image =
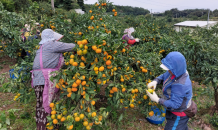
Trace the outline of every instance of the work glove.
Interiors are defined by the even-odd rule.
[[[157,81],[153,81],[149,83],[148,86],[149,89],[152,89],[152,86],[155,91],[157,85]]]
[[[150,97],[151,101],[153,101],[157,103],[158,103],[160,98],[159,98],[155,92],[154,90],[152,95],[151,93],[150,93],[146,90],[147,95]]]
[[[137,38],[134,40],[137,42],[139,42],[139,39]]]

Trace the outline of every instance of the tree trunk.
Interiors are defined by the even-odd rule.
[[[214,87],[214,92],[215,102],[215,106],[212,106],[209,113],[210,113],[211,116],[213,116],[216,111],[217,109],[218,111],[218,85],[216,89],[216,87]]]
[[[215,107],[217,108],[214,108],[218,110],[218,85],[216,90],[215,88],[214,94],[215,98]]]
[[[54,0],[51,0],[51,4],[53,12],[54,13],[55,13]]]

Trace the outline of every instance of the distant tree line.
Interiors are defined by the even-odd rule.
[[[178,10],[177,8],[173,8],[170,10],[166,10],[164,13],[154,14],[154,16],[166,16],[175,18],[182,17],[192,18],[193,17],[202,17],[206,15],[207,17],[208,13],[208,9],[194,9]],[[217,9],[213,11],[210,10],[210,15],[215,16],[213,17],[218,17],[218,11]]]
[[[113,8],[117,8],[116,9],[116,10],[119,14],[126,15],[145,15],[149,13],[150,13],[150,11],[146,9],[140,7],[124,6],[117,5],[113,5],[113,7],[112,6],[108,6],[107,8],[107,12],[111,12]],[[85,4],[85,6],[86,10],[90,10],[91,8],[91,4]]]

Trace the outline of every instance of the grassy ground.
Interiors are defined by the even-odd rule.
[[[10,125],[7,125],[8,130],[35,130],[36,126],[34,116],[35,118],[35,104],[36,106],[35,99],[34,99],[27,104],[20,103],[17,101],[12,100],[14,99],[15,94],[11,93],[6,93],[0,92],[0,115],[5,112],[8,117],[10,115],[10,111],[14,111],[14,116],[15,114],[16,119],[10,121]],[[162,130],[164,127],[165,121],[162,125],[158,125],[150,124],[145,118],[145,116],[140,113],[139,113],[137,108],[133,109],[126,109],[128,110],[122,109],[118,110],[115,112],[111,113],[109,118],[106,123],[106,124],[102,125],[105,130]],[[209,110],[211,106],[215,104],[213,94],[212,88],[207,86],[200,85],[197,83],[193,83],[193,95],[194,93],[193,100],[197,103],[198,107],[198,112],[196,116],[192,119],[190,119],[188,124],[190,128],[194,129],[195,130],[201,130],[207,127],[211,128],[213,130],[218,130],[218,128],[213,127],[210,123],[211,116],[208,113]],[[10,68],[9,66],[15,64],[16,62],[7,58],[3,58],[5,59],[0,59],[0,64],[4,68],[0,68],[0,72],[1,78],[0,76],[1,85],[5,82],[7,82],[7,80],[1,80],[5,77],[9,79],[9,74],[6,72],[8,72]],[[123,114],[123,120],[119,121],[118,120],[120,114]],[[5,73],[3,77],[2,74]],[[1,122],[1,117],[0,119],[0,124]]]

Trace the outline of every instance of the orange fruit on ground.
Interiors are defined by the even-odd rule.
[[[86,121],[84,121],[83,124],[84,126],[88,126],[88,122]]]
[[[102,67],[99,67],[99,71],[104,71],[104,66],[100,66]]]
[[[118,91],[117,87],[113,87],[112,90],[113,92],[117,92]]]
[[[57,118],[56,120],[55,118],[53,121],[53,124],[57,124],[58,122]]]
[[[77,79],[76,82],[77,85],[80,85],[81,84],[81,80],[79,79]]]
[[[54,107],[54,103],[50,103],[50,107],[53,108]]]
[[[149,116],[153,116],[154,114],[153,110],[152,112],[151,110],[149,113]]]
[[[130,108],[134,108],[134,104],[130,104]]]
[[[56,111],[54,110],[50,112],[52,113],[50,114],[55,115],[56,113]]]
[[[95,101],[91,101],[91,104],[94,105],[95,105]]]
[[[78,63],[77,62],[73,62],[73,66],[78,66]]]
[[[76,88],[72,88],[72,91],[75,92],[79,89]]]
[[[97,46],[93,45],[92,48],[94,50],[98,49],[97,48]]]

